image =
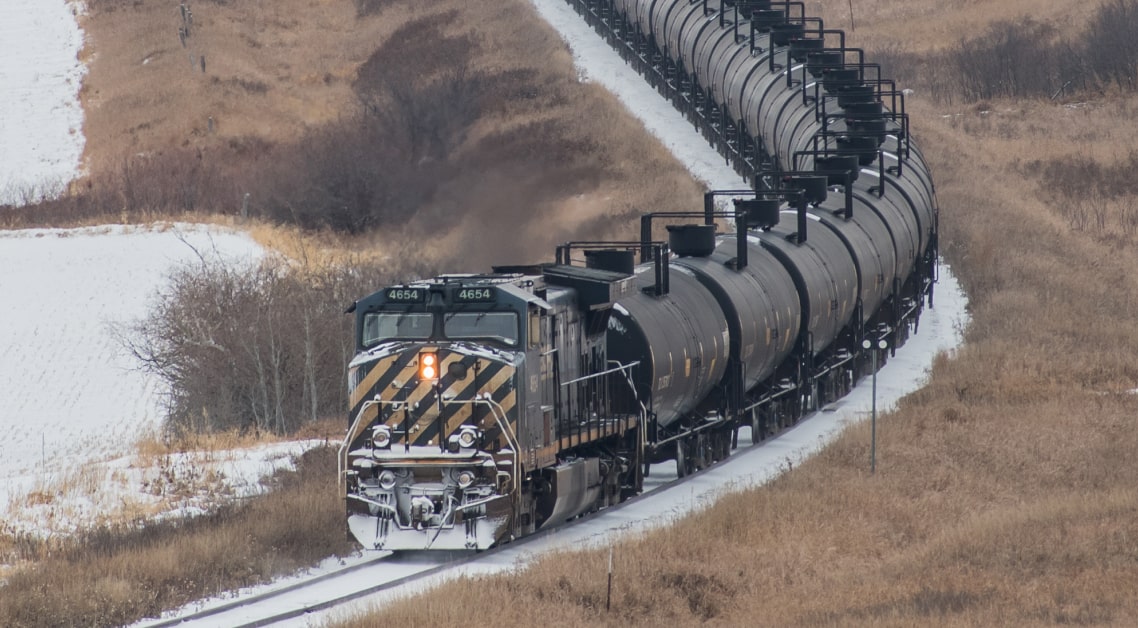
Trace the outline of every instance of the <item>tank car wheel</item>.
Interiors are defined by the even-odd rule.
[[[696,435],[696,448],[693,460],[695,470],[701,470],[709,466],[712,458],[712,446],[710,440],[710,436],[705,432],[701,432]]]
[[[733,448],[733,437],[736,433],[732,430],[723,430],[718,435],[718,449],[716,459],[718,461],[726,460],[730,455],[731,451]]]
[[[765,435],[763,432],[763,427],[760,413],[757,408],[752,408],[750,415],[751,439],[753,445],[765,439]]]

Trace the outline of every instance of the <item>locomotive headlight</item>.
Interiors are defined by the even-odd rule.
[[[389,447],[391,443],[391,430],[389,426],[383,425],[373,427],[371,439],[374,448],[381,449]]]
[[[479,438],[479,431],[474,426],[467,426],[462,428],[458,436],[458,441],[461,448],[471,448],[475,446]]]
[[[439,374],[437,353],[425,351],[420,353],[420,363],[419,370],[420,380],[437,380]]]
[[[389,470],[383,470],[378,477],[378,481],[381,488],[385,490],[389,490],[393,488],[396,482],[396,477],[393,471]]]
[[[469,487],[474,483],[475,477],[474,473],[469,470],[463,470],[457,475],[456,480],[459,487],[465,489]]]

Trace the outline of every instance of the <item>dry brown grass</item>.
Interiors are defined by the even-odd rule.
[[[522,94],[485,113],[468,131],[453,160],[460,173],[420,201],[409,224],[392,224],[356,237],[318,235],[318,247],[334,257],[339,251],[391,257],[412,256],[430,265],[467,269],[548,259],[555,244],[573,237],[591,238],[624,229],[634,208],[682,209],[699,202],[699,188],[664,148],[644,135],[639,124],[602,88],[577,82],[566,45],[522,0],[472,4],[455,0],[431,3],[383,2],[381,12],[357,16],[355,2],[258,1],[235,3],[191,2],[194,24],[183,48],[176,32],[181,20],[176,4],[94,1],[84,24],[90,37],[91,68],[82,93],[86,109],[87,160],[96,197],[106,199],[109,189],[125,190],[123,220],[148,219],[145,202],[159,195],[137,179],[142,168],[169,168],[170,185],[209,185],[209,206],[192,208],[232,216],[240,206],[243,191],[256,190],[266,174],[265,161],[288,153],[283,148],[359,112],[359,98],[353,89],[358,69],[388,36],[413,19],[428,17],[452,37],[474,32],[479,43],[469,69],[487,76],[512,76],[503,93]],[[257,226],[260,240],[295,251],[293,229]]]
[[[1026,16],[1060,25],[1064,28],[1077,28],[1086,22],[1099,4],[1095,2],[1066,2],[1023,0],[998,1],[992,0],[947,0],[940,2],[925,0],[906,2],[891,0],[819,0],[806,3],[806,14],[823,17],[827,28],[843,29],[850,35],[854,45],[872,49],[896,43],[908,52],[920,53],[945,49],[964,39],[976,36],[993,22],[1010,21]],[[851,5],[853,20],[851,28]]]
[[[185,523],[152,525],[143,529],[105,528],[93,531],[78,540],[57,543],[41,561],[8,574],[0,600],[0,626],[107,626],[128,623],[224,590],[254,584],[314,563],[330,555],[349,553],[352,549],[343,531],[342,500],[329,488],[335,485],[335,450],[331,446],[307,453],[298,472],[279,475],[277,490],[267,496]]]
[[[942,213],[942,250],[970,295],[972,324],[955,359],[938,358],[929,386],[907,398],[880,423],[877,476],[867,475],[868,426],[854,426],[824,452],[766,487],[722,499],[715,508],[671,528],[619,544],[612,612],[604,612],[606,551],[553,556],[518,574],[462,581],[344,625],[460,625],[472,616],[491,624],[630,625],[916,626],[1037,625],[1074,624],[1131,625],[1138,614],[1138,489],[1138,469],[1135,465],[1138,370],[1138,329],[1133,322],[1138,300],[1138,242],[1123,220],[1123,208],[1138,200],[1132,192],[1115,197],[1103,223],[1076,224],[1066,200],[1039,173],[1039,163],[1067,164],[1080,156],[1108,166],[1132,152],[1135,96],[1110,94],[1083,104],[1052,102],[994,102],[955,108],[939,107],[918,95],[909,101],[920,145],[933,167]],[[888,37],[915,51],[947,45],[994,20],[1029,14],[1065,25],[1085,20],[1094,3],[856,2],[854,45]],[[827,3],[828,24],[840,25],[846,2]],[[882,20],[874,27],[861,17],[872,13]]]
[[[1138,614],[1138,516],[1138,467],[1133,464],[1138,378],[1138,330],[1132,323],[1138,299],[1138,247],[1113,212],[1103,224],[1073,225],[1070,211],[1042,181],[1031,164],[1080,156],[1106,163],[1129,154],[1134,97],[1109,96],[1075,108],[1056,103],[991,102],[982,107],[939,108],[918,94],[910,102],[920,145],[934,168],[942,210],[942,249],[971,296],[972,325],[956,358],[937,360],[930,385],[908,398],[880,424],[878,474],[867,476],[868,428],[856,426],[820,455],[764,488],[725,498],[710,512],[618,547],[613,611],[603,612],[606,551],[552,556],[520,574],[460,582],[381,612],[383,622],[395,625],[467,625],[472,617],[485,624],[635,625],[973,625],[1129,624]],[[853,44],[874,47],[892,43],[914,52],[943,48],[997,20],[1027,15],[1069,26],[1084,22],[1094,3],[890,2],[854,2]],[[550,206],[582,212],[581,220],[609,216],[671,194],[686,202],[689,186],[661,149],[640,145],[596,158],[615,168],[613,178],[590,182],[587,192],[567,194]],[[172,598],[127,602],[135,585],[107,563],[76,575],[73,566],[55,561],[34,572],[42,586],[103,584],[100,615],[62,593],[52,597],[7,588],[0,605],[33,600],[1,617],[18,624],[34,612],[69,623],[125,618],[122,608],[159,608]],[[637,141],[639,131],[589,107],[612,100],[588,87],[574,90],[568,72],[541,86],[565,105],[552,111],[519,104],[518,121],[563,114],[597,148]],[[549,31],[518,29],[516,19],[489,22],[492,12],[517,10],[519,3],[504,2],[463,9],[463,19],[490,34],[498,63],[516,63],[538,50],[552,67],[568,68],[568,53]],[[203,550],[230,577],[268,560],[223,525],[208,533],[245,551],[230,562]],[[283,98],[280,112],[324,111],[315,95],[338,87],[301,80],[300,96]],[[164,570],[165,583],[191,577],[177,559],[157,553],[144,561]],[[331,502],[293,511],[340,521],[339,501],[320,491],[310,496]],[[832,0],[819,5],[829,26],[848,27],[848,3]],[[183,142],[181,131],[153,131],[155,140]],[[471,135],[480,138],[512,122],[501,119]],[[493,216],[452,218],[471,228]],[[258,68],[257,80],[275,84],[274,72]],[[463,243],[444,239],[439,249],[459,250]],[[637,188],[635,180],[675,185]],[[306,37],[295,28],[273,37]],[[314,2],[331,15],[342,6]],[[234,66],[226,76],[250,80]],[[258,101],[276,101],[276,87]],[[161,117],[152,112],[129,125]],[[149,139],[152,127],[133,132]],[[216,132],[233,132],[227,121]]]
[[[336,118],[352,98],[350,85],[355,69],[371,51],[371,42],[387,28],[379,18],[359,23],[349,2],[279,2],[256,0],[238,3],[188,2],[194,13],[192,30],[183,48],[177,32],[182,23],[177,3],[96,2],[82,25],[90,35],[91,62],[83,90],[89,163],[94,176],[116,165],[124,155],[182,146],[215,151],[249,136],[273,143],[295,139],[306,127]],[[206,73],[201,71],[200,59],[206,57]],[[214,119],[214,133],[209,133],[209,117]]]

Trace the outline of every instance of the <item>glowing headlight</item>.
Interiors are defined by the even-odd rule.
[[[463,448],[471,448],[475,446],[479,436],[477,428],[467,426],[460,431],[458,438],[459,445]]]
[[[468,470],[463,470],[458,474],[456,479],[459,487],[465,489],[472,485],[475,479],[475,476],[473,472]]]
[[[378,479],[380,487],[385,490],[390,490],[395,486],[396,480],[395,474],[390,470],[384,470],[379,474]]]
[[[433,351],[422,351],[419,356],[420,360],[419,372],[420,380],[429,381],[437,380],[439,376],[438,365],[438,355]]]
[[[371,439],[373,444],[373,447],[378,449],[388,447],[391,442],[391,431],[389,427],[385,425],[380,425],[373,428]]]

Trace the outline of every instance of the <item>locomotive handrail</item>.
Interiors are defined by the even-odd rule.
[[[347,433],[344,442],[339,449],[337,456],[338,471],[337,475],[339,488],[344,489],[344,480],[347,470],[347,455],[351,442],[355,440],[362,432],[360,424],[363,419],[364,412],[373,405],[382,404],[383,400],[377,394],[374,399],[365,401],[362,405]]]
[[[338,452],[337,458],[338,470],[338,484],[342,489],[347,470],[347,459],[348,449],[353,441],[363,432],[362,422],[367,409],[375,405],[392,405],[405,403],[405,401],[389,400],[384,400],[378,394],[372,399],[363,403]],[[468,400],[448,399],[441,399],[441,403],[445,405],[454,404],[486,404],[491,410],[492,414],[514,451],[514,467],[512,477],[516,487],[519,474],[518,467],[519,450],[517,440],[509,426],[508,421],[504,421],[498,416],[499,412],[505,415],[500,405],[488,398],[476,398]]]
[[[772,195],[772,192],[749,190],[713,190],[705,193],[704,198],[704,212],[653,212],[641,215],[641,233],[642,241],[647,241],[651,239],[652,224],[653,218],[704,218],[704,225],[714,225],[714,218],[728,218],[734,220],[735,234],[745,234],[747,230],[747,214],[737,208],[733,211],[714,211],[714,196],[732,196],[736,197],[743,196],[763,197]],[[748,262],[747,246],[745,237],[737,237],[737,249],[735,270],[741,270],[747,266]]]
[[[498,425],[498,429],[501,429],[514,452],[514,461],[517,461],[519,448],[518,445],[518,438],[513,435],[513,431],[510,427],[510,422],[498,417],[497,411],[501,411],[504,419],[505,412],[489,393],[484,393],[482,398],[476,394],[474,399],[442,399],[443,405],[465,405],[486,404],[490,409],[490,414],[494,414],[494,420]]]
[[[489,406],[500,428],[507,438],[511,445],[513,452],[512,484],[511,489],[515,496],[515,500],[520,500],[521,494],[520,474],[521,460],[521,453],[520,446],[506,417],[504,409],[487,394],[485,400]]]

